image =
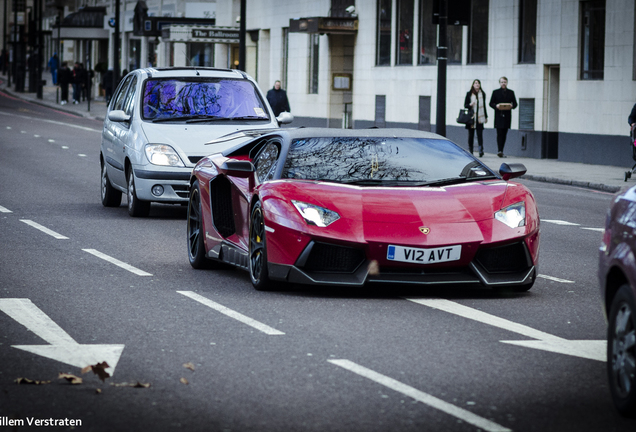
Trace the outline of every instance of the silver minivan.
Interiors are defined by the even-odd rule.
[[[216,138],[238,131],[258,129],[272,129],[294,120],[290,113],[282,113],[276,119],[264,95],[252,78],[243,72],[237,70],[187,67],[136,69],[121,80],[109,104],[103,128],[100,154],[101,170],[101,201],[107,208],[121,205],[122,193],[127,193],[128,211],[131,216],[144,217],[148,215],[151,202],[180,204],[189,202],[189,181],[192,169],[199,160],[209,154],[222,151],[230,144],[226,142],[205,145]]]

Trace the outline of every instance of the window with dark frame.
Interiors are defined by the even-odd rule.
[[[413,43],[414,0],[398,0],[397,7],[397,24],[398,29],[397,42],[397,55],[396,64],[401,65],[412,65]]]
[[[456,64],[461,65],[462,61],[462,37],[463,27],[459,25],[457,26],[453,25],[449,25],[447,28],[447,48],[448,46],[447,55],[447,64],[451,65]]]
[[[604,54],[605,32],[605,0],[588,0],[580,2],[580,80],[602,80],[604,77]]]
[[[319,42],[320,34],[310,34],[309,37],[309,83],[308,94],[318,94],[319,72]]]
[[[470,64],[486,64],[488,60],[488,34],[489,0],[471,0],[471,19],[468,28],[468,58],[467,62]]]
[[[376,35],[377,39],[376,44],[376,65],[390,65],[391,37],[392,0],[377,0],[377,30]]]
[[[419,48],[418,65],[435,65],[437,58],[437,44],[438,26],[432,23],[433,9],[433,4],[435,0],[420,0],[420,21]]]
[[[537,0],[520,0],[519,17],[519,42],[518,63],[535,64],[536,62],[536,38],[537,16]]]
[[[287,89],[288,83],[288,76],[289,54],[289,27],[282,28],[282,50],[281,85],[283,89]]]

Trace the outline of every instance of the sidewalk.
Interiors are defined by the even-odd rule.
[[[502,163],[522,163],[527,167],[527,174],[521,178],[544,182],[568,185],[609,192],[617,192],[623,188],[636,185],[636,175],[625,183],[624,178],[625,172],[630,169],[634,162],[633,160],[626,161],[624,167],[608,166],[566,162],[550,159],[537,159],[518,157],[499,158],[494,154],[486,153],[481,160],[491,168],[498,170]],[[8,88],[6,77],[0,77],[0,90],[33,103],[51,107],[64,112],[98,120],[104,120],[107,109],[106,104],[102,97],[90,101],[90,112],[86,101],[73,105],[72,103],[64,105],[59,104],[58,87],[49,85],[43,87],[43,99],[38,99],[35,93],[16,93],[12,88]]]

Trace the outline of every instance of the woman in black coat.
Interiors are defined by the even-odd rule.
[[[466,125],[466,129],[468,129],[468,143],[469,151],[473,154],[473,147],[475,131],[477,131],[477,137],[479,148],[479,155],[481,158],[484,154],[483,143],[483,134],[484,124],[488,122],[488,117],[486,107],[486,95],[481,86],[480,80],[475,79],[472,84],[471,88],[467,93],[465,99],[464,107],[473,110],[474,114],[472,125]]]

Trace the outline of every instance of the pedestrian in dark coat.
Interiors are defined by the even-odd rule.
[[[69,85],[72,81],[72,73],[68,66],[67,62],[63,62],[61,67],[58,71],[58,84],[61,90],[61,99],[60,104],[64,105],[68,103],[68,99]]]
[[[636,103],[633,107],[631,112],[629,116],[628,117],[628,122],[630,125],[630,127],[634,127],[632,126],[636,125]]]
[[[507,88],[508,80],[506,77],[501,77],[499,81],[501,88],[493,91],[489,105],[495,110],[495,121],[494,126],[497,130],[497,141],[498,151],[497,155],[500,157],[505,157],[503,153],[506,140],[507,133],[511,126],[511,109],[515,109],[517,106],[517,101],[514,93],[515,92]]]
[[[281,82],[277,80],[274,85],[274,88],[268,91],[267,95],[267,99],[274,112],[276,118],[282,112],[290,112],[290,108],[287,96],[285,90],[281,90]]]
[[[465,99],[464,107],[473,110],[474,114],[472,125],[465,125],[469,132],[468,139],[469,152],[473,153],[473,147],[475,131],[477,131],[477,137],[479,148],[479,155],[481,158],[484,154],[483,141],[483,129],[488,120],[486,105],[486,95],[481,86],[480,80],[475,79],[470,89],[467,93]]]

